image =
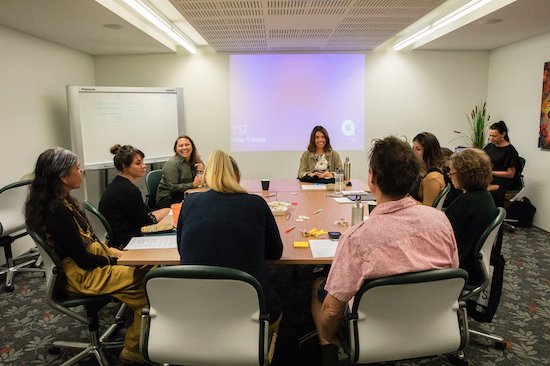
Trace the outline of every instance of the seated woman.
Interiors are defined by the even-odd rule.
[[[270,331],[277,329],[282,314],[280,300],[269,284],[265,263],[265,259],[279,259],[282,254],[283,246],[275,219],[265,200],[260,196],[247,193],[239,184],[241,176],[236,162],[225,152],[218,150],[210,154],[205,173],[205,179],[211,190],[206,192],[190,194],[185,200],[180,212],[177,234],[178,249],[181,257],[180,264],[197,264],[228,267],[238,269],[248,273],[257,279],[263,288],[267,307],[270,317]]]
[[[202,173],[204,170],[204,165],[192,139],[187,136],[179,136],[174,145],[174,151],[176,155],[168,160],[163,167],[163,176],[158,186],[156,199],[158,208],[170,207],[174,203],[178,203],[182,201],[186,190],[198,187],[202,184]]]
[[[305,176],[324,178],[334,178],[334,173],[338,168],[342,168],[341,160],[338,153],[332,149],[328,133],[324,127],[320,126],[316,126],[312,130],[308,147],[308,151],[305,151],[301,157],[298,178],[301,178]]]
[[[48,243],[62,260],[67,283],[66,290],[75,294],[96,295],[108,294],[127,304],[134,312],[134,321],[126,332],[124,348],[119,356],[122,363],[134,363],[143,362],[139,348],[141,310],[148,306],[142,280],[146,272],[133,267],[117,265],[117,258],[123,253],[100,242],[93,232],[85,213],[79,206],[75,198],[70,195],[70,191],[80,187],[82,170],[76,155],[71,151],[58,147],[46,151],[39,156],[35,170],[35,178],[31,184],[25,210],[26,224]]]
[[[442,154],[440,145],[436,137],[432,134],[428,132],[424,132],[417,135],[413,140],[412,146],[417,155],[422,159],[423,163],[419,176],[413,185],[410,192],[410,196],[419,204],[431,206],[440,192],[446,185],[445,176],[442,169],[444,163],[444,159]]]
[[[113,160],[116,168],[120,173],[108,186],[104,192],[99,204],[99,210],[108,221],[113,231],[113,236],[108,244],[112,247],[123,249],[128,243],[132,237],[141,236],[141,227],[147,225],[155,224],[167,215],[171,211],[167,208],[151,212],[143,201],[141,192],[135,185],[136,179],[145,175],[146,171],[146,166],[143,160],[145,156],[143,152],[129,145],[122,146],[119,143],[110,149],[111,153],[115,155]]]
[[[492,178],[492,166],[489,158],[486,153],[479,149],[469,148],[452,155],[450,162],[450,170],[449,175],[455,188],[465,191],[449,205],[445,212],[453,228],[457,242],[459,255],[460,267],[466,270],[469,274],[469,283],[478,283],[482,278],[475,265],[474,250],[479,239],[491,222],[498,215],[498,210],[487,188]]]
[[[502,121],[490,125],[489,134],[490,143],[484,147],[484,150],[490,158],[492,164],[493,176],[489,189],[498,207],[503,207],[506,191],[512,188],[515,182],[514,180],[519,163],[518,154],[515,148],[511,145],[506,124]]]

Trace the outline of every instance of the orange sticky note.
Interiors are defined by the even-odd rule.
[[[309,243],[307,241],[305,242],[300,242],[296,241],[295,243],[294,241],[294,247],[297,248],[307,248],[309,247]]]

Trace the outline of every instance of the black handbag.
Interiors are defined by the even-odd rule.
[[[523,197],[521,200],[512,202],[509,207],[507,213],[506,219],[513,220],[513,225],[520,227],[529,227],[532,225],[536,209],[531,203],[527,197]]]

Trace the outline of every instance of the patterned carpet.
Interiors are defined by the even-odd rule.
[[[498,366],[550,365],[550,233],[537,228],[517,229],[513,234],[505,233],[502,252],[506,260],[504,287],[500,305],[493,323],[483,325],[470,320],[470,327],[504,336],[507,342],[507,349],[503,351],[496,350],[486,341],[473,336],[465,351],[471,365]],[[14,293],[8,293],[2,288],[0,292],[0,366],[39,365],[58,365],[76,353],[71,350],[65,350],[59,355],[48,355],[48,349],[54,340],[87,341],[87,328],[68,317],[50,309],[45,300],[45,280],[41,273],[21,273],[16,276]],[[309,310],[311,284],[315,277],[312,266],[269,266],[269,272],[272,283],[282,297],[284,311],[273,365],[316,365],[319,361],[317,349],[313,344],[300,350],[298,346],[298,338],[314,329]],[[447,358],[441,357],[436,359],[398,363],[397,366],[434,365],[451,365]],[[112,322],[117,306],[113,303],[100,313],[101,322],[106,326]],[[111,365],[119,365],[118,350],[109,350],[107,354],[111,361]],[[89,358],[78,365],[98,365],[94,359]],[[117,336],[122,339],[123,331]]]

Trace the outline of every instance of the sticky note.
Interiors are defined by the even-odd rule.
[[[296,242],[298,241],[294,242],[294,247],[297,248],[305,248],[309,247],[309,243],[307,241],[305,242]]]

